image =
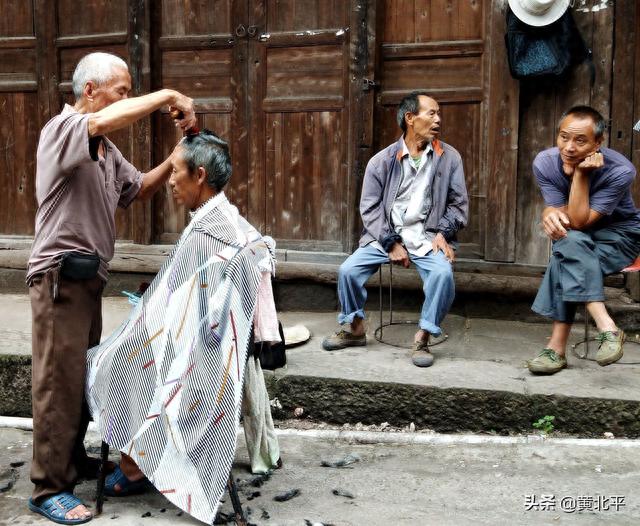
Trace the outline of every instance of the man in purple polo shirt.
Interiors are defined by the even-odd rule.
[[[170,158],[144,175],[127,161],[105,134],[125,127],[167,105],[182,111],[185,117],[175,123],[183,129],[191,128],[196,122],[192,99],[172,90],[162,90],[143,96],[128,98],[132,82],[126,63],[118,57],[105,53],[91,53],[79,61],[73,76],[74,106],[68,105],[44,126],[40,136],[37,153],[36,192],[37,204],[35,233],[27,274],[32,310],[32,402],[34,429],[33,458],[31,479],[35,486],[29,507],[33,511],[61,524],[79,524],[91,520],[92,514],[72,493],[79,476],[95,475],[97,459],[87,458],[83,441],[89,419],[84,397],[86,351],[99,343],[102,329],[101,296],[108,274],[108,261],[113,257],[115,240],[115,214],[117,206],[126,207],[135,199],[147,199],[166,182],[171,172]]]
[[[640,213],[636,208],[631,196],[631,188],[636,172],[632,163],[616,151],[603,147],[605,122],[600,113],[588,106],[576,106],[567,111],[561,118],[558,129],[557,146],[539,153],[533,163],[533,170],[546,205],[542,213],[542,227],[553,243],[552,254],[543,280],[532,308],[536,312],[553,320],[552,336],[539,356],[528,362],[529,371],[536,374],[553,374],[567,366],[566,347],[578,303],[585,303],[598,328],[600,344],[595,358],[602,367],[620,360],[623,354],[624,333],[609,315],[604,304],[603,276],[619,271],[633,261],[640,252]]]

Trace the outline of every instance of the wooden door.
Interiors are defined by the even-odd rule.
[[[441,139],[456,148],[462,156],[470,201],[469,224],[458,236],[461,243],[460,256],[512,262],[515,248],[515,196],[518,102],[516,85],[510,80],[504,54],[504,9],[507,2],[490,2],[486,0],[383,0],[380,15],[378,77],[381,88],[376,99],[375,126],[378,151],[396,140],[402,134],[396,122],[396,108],[404,96],[415,90],[425,90],[439,102],[442,112]]]
[[[258,229],[276,238],[279,247],[343,252],[351,246],[354,215],[354,179],[350,174],[353,134],[350,116],[356,86],[361,87],[360,70],[350,75],[353,54],[350,24],[363,12],[363,8],[341,0],[228,0],[191,3],[186,11],[179,0],[162,0],[155,10],[152,26],[159,28],[153,47],[154,86],[175,88],[195,98],[200,125],[209,127],[231,143],[233,174],[228,194],[230,199]],[[155,226],[160,242],[173,242],[185,224],[185,211],[175,205],[168,195],[160,195],[156,200]],[[155,150],[157,162],[169,154],[179,137],[169,119],[160,116],[156,121],[158,140]],[[367,41],[367,32],[360,36]],[[371,17],[373,9],[364,15]]]
[[[250,140],[247,160],[250,172],[250,219],[266,233],[276,238],[280,247],[327,251],[344,251],[350,241],[349,230],[351,188],[349,174],[349,128],[350,2],[339,0],[264,0],[252,3],[250,27],[255,29],[255,37],[249,41],[249,84]]]
[[[200,128],[208,128],[229,142],[233,165],[233,175],[226,193],[244,216],[248,214],[249,196],[247,153],[246,65],[247,57],[247,1],[222,0],[191,2],[186,10],[182,0],[162,0],[153,5],[152,26],[158,29],[152,45],[153,89],[170,88],[178,90],[194,99]],[[174,242],[187,223],[186,210],[181,206],[177,206],[166,188],[155,196],[154,209],[156,240],[165,243]],[[154,157],[157,163],[167,157],[182,136],[167,114],[156,115]]]
[[[148,36],[144,13],[147,0],[88,0],[79,7],[77,2],[69,0],[3,0],[0,21],[0,105],[3,117],[0,127],[0,139],[4,147],[4,155],[0,156],[0,174],[5,184],[5,191],[0,199],[0,233],[15,235],[33,235],[36,206],[35,194],[36,150],[40,129],[52,117],[60,112],[64,102],[74,103],[71,85],[72,73],[79,59],[91,51],[105,51],[117,54],[129,63],[134,85],[134,94],[148,91],[143,70],[143,54],[139,49]],[[128,159],[143,171],[149,168],[149,122],[142,122],[110,136]],[[126,211],[119,210],[116,221],[118,238],[140,242],[149,242],[149,205],[135,204]]]
[[[36,144],[43,113],[48,113],[39,106],[39,96],[46,97],[46,89],[39,80],[38,71],[39,57],[35,26],[36,7],[34,1],[16,0],[4,0],[0,20],[0,112],[2,116],[0,123],[0,143],[2,147],[0,158],[0,175],[3,185],[0,201],[0,233],[15,235],[32,235],[34,230],[35,200],[35,186],[34,181]]]

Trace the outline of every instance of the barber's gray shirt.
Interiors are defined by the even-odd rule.
[[[106,281],[108,273],[108,263],[113,257],[116,234],[115,219],[116,206],[127,207],[137,195],[142,183],[142,174],[125,159],[113,143],[105,137],[91,139],[91,148],[87,125],[90,114],[81,114],[66,104],[64,110],[44,126],[40,136],[37,152],[36,195],[38,207],[36,214],[35,234],[27,272],[27,280],[55,265],[64,252],[73,251],[98,254],[102,261],[99,276]],[[103,141],[105,157],[97,157],[99,140]]]

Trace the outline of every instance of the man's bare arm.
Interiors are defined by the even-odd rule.
[[[592,171],[598,169],[604,165],[602,153],[598,152],[594,152],[575,167],[573,174],[566,213],[569,219],[571,228],[578,230],[584,230],[600,219],[602,215],[594,210],[590,208],[589,192],[590,190],[590,176]]]
[[[102,135],[126,127],[149,114],[167,105],[177,108],[183,112],[185,118],[178,122],[181,128],[186,129],[195,125],[196,121],[193,105],[193,100],[174,90],[164,89],[146,95],[120,100],[91,115],[88,122],[88,130],[90,137]]]
[[[172,167],[170,155],[165,161],[148,172],[144,174],[141,186],[135,198],[137,200],[146,200],[152,197],[155,193],[168,179],[171,173]]]

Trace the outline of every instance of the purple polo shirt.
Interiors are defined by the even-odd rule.
[[[108,274],[108,262],[113,258],[116,235],[115,214],[117,206],[125,208],[133,201],[142,184],[142,174],[125,159],[115,145],[105,137],[90,138],[88,132],[88,121],[90,114],[81,114],[66,104],[63,111],[48,122],[41,131],[37,152],[36,189],[37,208],[34,240],[27,270],[27,282],[36,274],[42,273],[56,264],[63,253],[69,251],[98,254],[102,261],[99,272],[100,277],[106,281]],[[99,140],[103,141],[105,156],[100,158],[97,153]]]
[[[593,171],[590,175],[590,187],[589,194],[590,208],[605,216],[595,225],[599,228],[612,225],[636,227],[640,228],[640,211],[635,207],[631,194],[631,186],[634,180],[636,173],[635,167],[629,160],[619,153],[609,148],[599,148],[603,155],[604,167]],[[564,174],[559,149],[555,147],[540,152],[536,157],[533,163],[534,174],[546,205],[553,207],[561,207],[568,204],[569,193],[571,180]]]

